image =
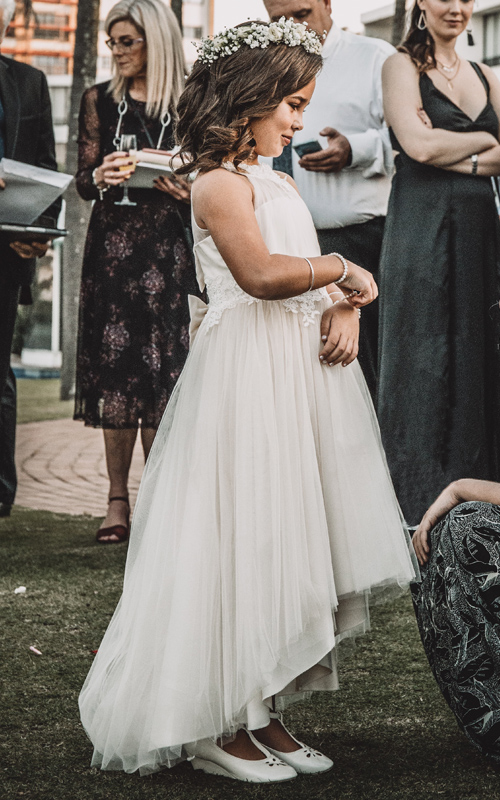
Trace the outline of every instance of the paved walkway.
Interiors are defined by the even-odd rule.
[[[107,504],[108,488],[102,431],[86,427],[70,419],[23,424],[17,427],[16,457],[18,472],[18,488],[15,505],[36,509],[76,515],[87,514],[97,517],[104,516]],[[132,505],[135,500],[143,468],[143,454],[138,440],[134,453],[129,486]]]

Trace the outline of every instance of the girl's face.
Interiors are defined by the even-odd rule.
[[[315,78],[309,84],[291,95],[284,98],[275,110],[264,118],[251,120],[250,125],[254,139],[256,143],[255,150],[256,156],[278,157],[286,145],[290,143],[295,132],[303,129],[303,112],[310,101],[315,87]]]
[[[466,29],[473,13],[474,7],[474,0],[418,0],[418,4],[421,10],[425,12],[427,26],[432,36],[447,40],[454,39]]]
[[[141,77],[146,75],[147,59],[147,47],[144,35],[142,35],[132,22],[126,20],[122,20],[115,23],[111,28],[109,33],[111,42],[113,45],[112,52],[120,75],[127,78]],[[134,41],[140,39],[143,41]]]

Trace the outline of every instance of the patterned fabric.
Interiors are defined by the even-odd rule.
[[[431,556],[427,567],[422,569],[422,583],[412,585],[413,601],[423,645],[438,685],[466,736],[485,755],[500,763],[500,507],[480,502],[469,502],[456,507],[431,531]]]
[[[189,326],[188,294],[199,294],[186,229],[189,224],[189,206],[179,203],[167,194],[154,189],[130,189],[130,199],[138,203],[135,207],[114,205],[124,195],[121,187],[107,191],[102,202],[92,181],[92,172],[105,155],[115,150],[113,143],[118,117],[116,104],[107,92],[107,83],[90,88],[83,96],[79,132],[79,168],[76,179],[78,191],[85,200],[96,199],[90,222],[84,254],[81,286],[75,419],[83,419],[86,425],[117,429],[137,427],[140,421],[143,427],[156,428],[185,361],[189,344],[188,330]],[[145,117],[145,104],[129,99],[129,109],[124,118],[122,132],[137,134],[139,149],[157,142],[160,130],[159,121]],[[168,128],[162,147],[172,146],[172,131]]]

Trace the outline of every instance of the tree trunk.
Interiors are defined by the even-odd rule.
[[[73,181],[66,193],[66,215],[65,226],[71,232],[64,242],[62,280],[62,345],[63,361],[61,375],[61,400],[71,399],[74,394],[78,316],[78,302],[83,250],[91,208],[91,204],[80,199]],[[73,77],[70,104],[66,167],[67,172],[74,175],[77,168],[78,149],[77,144],[79,107],[83,92],[95,82],[97,57],[97,44],[99,21],[99,0],[79,0],[75,41]]]
[[[182,20],[183,12],[183,0],[171,0],[171,7],[178,21],[182,33],[183,30],[183,24]]]
[[[183,0],[171,0],[171,7],[173,11],[177,18],[181,31],[183,31],[182,14]]]
[[[403,38],[405,30],[406,14],[406,0],[396,0],[392,31],[392,44],[396,47],[400,44]]]

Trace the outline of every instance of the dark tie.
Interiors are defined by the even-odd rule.
[[[283,150],[281,155],[273,159],[273,169],[279,171],[283,172],[293,177],[292,156],[292,148],[290,143]]]

